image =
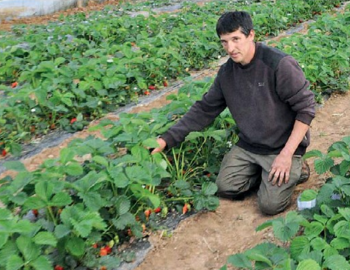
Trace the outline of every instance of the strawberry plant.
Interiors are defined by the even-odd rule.
[[[341,269],[350,269],[349,256],[350,243],[349,240],[350,233],[349,229],[350,213],[349,203],[350,199],[349,179],[350,175],[350,137],[346,137],[330,146],[326,155],[317,150],[310,151],[306,154],[306,158],[315,157],[315,170],[319,173],[323,173],[330,172],[332,175],[320,189],[317,193],[316,206],[310,209],[306,209],[299,212],[292,211],[287,213],[285,217],[281,217],[270,220],[259,226],[257,230],[262,230],[268,227],[272,227],[275,237],[283,243],[282,247],[271,243],[264,243],[242,253],[232,255],[228,258],[227,263],[234,266],[246,269],[264,269],[268,268],[281,269],[328,269],[332,270]],[[228,269],[226,264],[222,269]],[[312,198],[315,195],[313,190]]]

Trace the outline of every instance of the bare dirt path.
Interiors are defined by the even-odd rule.
[[[256,201],[256,194],[252,194],[241,201],[234,201],[222,200],[218,209],[214,212],[205,212],[197,214],[181,222],[173,232],[171,237],[161,237],[161,232],[153,232],[149,238],[154,248],[148,254],[145,259],[135,270],[207,270],[220,269],[229,255],[246,250],[265,240],[273,240],[273,233],[269,230],[255,232],[256,227],[272,217],[262,215],[258,209]],[[312,142],[308,150],[316,149],[325,152],[331,144],[350,134],[350,93],[340,94],[331,96],[324,105],[318,108],[316,116],[311,127]],[[35,170],[45,159],[57,157],[60,150],[67,145],[70,140],[68,140],[57,147],[46,149],[40,153],[23,161],[28,170]],[[309,163],[312,170],[310,180],[297,188],[294,194],[292,203],[288,210],[296,210],[296,198],[301,191],[306,188],[318,188],[324,183],[325,177],[314,172],[312,159]],[[163,106],[166,102],[165,95],[146,105],[136,107],[130,112],[137,112]],[[34,18],[23,21],[12,21],[12,23],[42,23],[55,17],[56,15],[49,18]],[[91,134],[86,130],[75,134],[73,138],[79,137],[83,138]],[[200,77],[215,74],[215,68]],[[65,14],[71,14],[81,10],[65,11]],[[117,115],[109,115],[108,118],[117,119]],[[101,5],[97,8],[101,8],[105,5]],[[91,9],[96,10],[96,7]]]

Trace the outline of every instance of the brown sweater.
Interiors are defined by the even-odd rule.
[[[261,43],[256,43],[256,51],[254,57],[250,63],[243,66],[229,59],[220,69],[214,82],[208,92],[203,95],[202,100],[196,102],[180,121],[161,136],[167,142],[167,148],[171,148],[184,140],[189,132],[201,130],[212,123],[215,118],[228,106],[239,130],[239,140],[237,145],[248,151],[258,154],[278,154],[284,146],[292,132],[295,120],[299,120],[309,126],[315,115],[315,104],[314,95],[308,88],[309,84],[296,60],[290,56],[274,48],[269,47]],[[303,155],[310,142],[309,131],[294,154]]]

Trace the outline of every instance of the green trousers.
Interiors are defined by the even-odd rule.
[[[302,157],[299,155],[293,157],[289,181],[288,183],[283,183],[281,186],[275,185],[268,181],[269,172],[272,164],[277,155],[260,155],[249,152],[237,146],[233,146],[229,153],[226,154],[222,162],[221,167],[216,182],[218,186],[218,196],[225,198],[234,199],[243,195],[242,194],[255,187],[258,187],[258,204],[261,211],[266,214],[273,215],[283,211],[290,203],[291,197],[301,174],[302,164]]]

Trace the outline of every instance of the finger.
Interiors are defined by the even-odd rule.
[[[290,176],[289,172],[286,172],[285,175],[285,181],[283,181],[287,184],[289,181]]]
[[[273,176],[272,185],[275,185],[277,182],[280,176],[280,172],[278,171],[276,171]]]
[[[152,155],[154,154],[162,151],[160,148],[153,148],[152,151],[150,151]]]
[[[274,176],[275,171],[274,171],[270,169],[269,171],[268,180],[268,181],[272,181],[272,180]]]
[[[281,172],[279,176],[278,182],[278,186],[281,186],[283,183],[285,179],[285,173],[283,172]]]

